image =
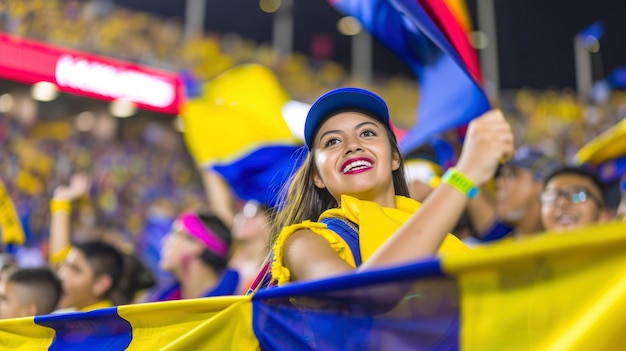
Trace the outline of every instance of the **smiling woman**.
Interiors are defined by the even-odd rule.
[[[261,271],[251,291],[296,281],[319,279],[356,270],[368,270],[383,266],[396,265],[440,255],[454,255],[468,252],[470,248],[448,233],[461,215],[471,195],[469,191],[491,179],[501,158],[510,156],[514,147],[510,127],[499,111],[490,111],[472,122],[468,130],[466,144],[457,165],[423,205],[410,199],[404,173],[403,160],[392,128],[386,103],[377,94],[358,88],[340,88],[324,94],[312,106],[308,113],[305,125],[305,140],[308,153],[306,160],[294,176],[285,199],[273,225],[273,247],[265,271]]]

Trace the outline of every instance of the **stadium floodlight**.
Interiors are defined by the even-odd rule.
[[[91,131],[94,127],[96,123],[96,117],[94,113],[90,111],[83,111],[76,116],[74,124],[76,129],[81,132],[86,132]]]
[[[31,95],[34,100],[43,102],[47,102],[55,100],[58,96],[59,92],[56,84],[49,82],[43,81],[34,84],[31,89]]]
[[[0,96],[0,113],[7,113],[11,111],[15,105],[15,100],[11,94],[10,93],[6,93],[1,95]]]
[[[136,104],[131,101],[123,99],[116,99],[110,103],[109,108],[109,112],[112,116],[120,118],[125,118],[130,117],[137,113],[137,109]]]

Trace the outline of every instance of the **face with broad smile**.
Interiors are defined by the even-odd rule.
[[[316,170],[313,177],[315,184],[318,188],[326,188],[339,203],[341,195],[349,195],[365,200],[375,201],[380,203],[394,197],[394,187],[392,177],[392,172],[400,167],[400,156],[392,150],[386,127],[374,118],[360,112],[346,111],[337,114],[327,119],[321,126],[315,136],[313,148]]]
[[[542,221],[546,230],[560,230],[580,227],[600,222],[604,219],[605,214],[601,192],[593,182],[587,178],[583,176],[575,174],[561,174],[550,179],[541,195],[542,209]]]

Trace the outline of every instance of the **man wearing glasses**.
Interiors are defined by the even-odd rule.
[[[595,172],[582,166],[563,166],[547,176],[544,182],[544,189],[540,196],[541,204],[541,217],[544,228],[548,231],[558,231],[585,226],[606,221],[612,216],[606,206],[606,199],[605,186]]]

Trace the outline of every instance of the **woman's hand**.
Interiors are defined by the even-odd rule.
[[[513,136],[510,125],[505,119],[501,111],[496,109],[489,111],[472,121],[469,125],[461,155],[457,163],[456,168],[462,173],[472,180],[476,186],[480,186],[492,179],[499,164],[504,160],[510,157],[514,151],[514,143]]]

